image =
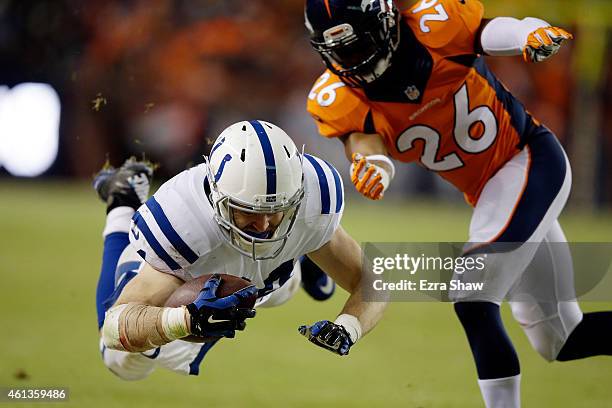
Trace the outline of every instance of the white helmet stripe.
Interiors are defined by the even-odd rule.
[[[253,127],[256,132],[263,150],[266,170],[266,194],[276,194],[276,168],[274,154],[270,140],[264,128],[260,122],[256,120],[248,121]]]

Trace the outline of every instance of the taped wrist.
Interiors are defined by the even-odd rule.
[[[348,314],[343,314],[338,316],[334,322],[335,324],[343,326],[346,330],[350,337],[353,344],[357,342],[361,337],[362,335],[362,328],[358,318],[352,315]]]
[[[161,346],[179,338],[189,335],[188,314],[185,307],[169,308],[130,303],[116,306],[112,308],[107,312],[102,332],[104,343],[108,348],[131,352],[141,352]]]
[[[528,17],[521,20],[510,17],[498,17],[491,20],[484,28],[481,34],[481,45],[484,52],[489,55],[494,56],[508,56],[521,55],[527,42],[528,35],[540,27],[548,27],[550,24],[543,20],[536,18]]]

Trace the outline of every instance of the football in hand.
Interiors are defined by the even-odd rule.
[[[186,282],[176,289],[167,300],[165,304],[166,307],[177,307],[190,304],[197,298],[205,283],[212,275],[207,274]],[[217,288],[216,295],[219,298],[228,296],[245,287],[252,285],[249,281],[232,275],[224,274],[218,274],[221,279],[219,287]],[[211,336],[209,337],[203,337],[191,335],[181,339],[182,340],[201,343],[206,342],[210,342],[218,339],[218,337]],[[254,308],[257,295],[241,300],[238,306],[240,308]]]

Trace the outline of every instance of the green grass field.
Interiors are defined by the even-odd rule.
[[[0,264],[2,281],[0,287],[0,386],[39,387],[70,387],[70,401],[52,406],[99,407],[193,407],[322,406],[345,407],[482,407],[473,364],[464,335],[450,304],[422,303],[393,303],[376,330],[359,342],[348,358],[340,358],[311,345],[296,332],[300,324],[334,317],[347,295],[341,292],[330,302],[316,303],[301,293],[281,308],[262,310],[238,339],[221,342],[205,357],[199,377],[183,377],[160,370],[144,381],[131,383],[116,379],[103,365],[99,357],[94,297],[101,255],[101,233],[105,211],[88,186],[79,184],[4,183],[0,184]],[[566,363],[547,363],[532,350],[522,332],[505,307],[504,317],[521,359],[523,375],[523,404],[527,407],[600,407],[612,405],[612,359],[602,358]],[[370,203],[350,197],[343,225],[358,241],[460,241],[465,239],[470,212],[468,208],[431,203]],[[575,241],[612,241],[612,214],[590,215],[568,212],[562,219],[568,238]],[[583,304],[586,311],[612,308],[612,304]]]

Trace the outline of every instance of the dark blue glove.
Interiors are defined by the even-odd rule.
[[[253,296],[257,293],[257,288],[253,285],[244,288],[226,297],[217,298],[216,292],[221,282],[221,277],[215,274],[205,282],[204,286],[197,298],[191,304],[186,305],[191,317],[191,333],[196,336],[207,337],[209,336],[235,338],[235,330],[244,330],[246,326],[245,319],[255,317],[255,310],[250,308],[239,308],[238,306],[242,300],[246,299]]]
[[[348,354],[353,343],[347,331],[342,325],[338,325],[327,320],[323,320],[315,323],[310,326],[304,325],[299,327],[299,332],[306,337],[313,343],[332,352],[343,356]]]

